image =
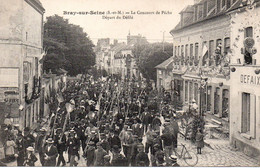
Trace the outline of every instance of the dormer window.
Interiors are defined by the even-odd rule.
[[[221,11],[221,0],[217,0],[217,5],[216,3],[217,7],[216,5],[217,9],[217,13]]]
[[[222,0],[222,8],[224,8],[226,4],[226,0]]]
[[[207,13],[208,9],[207,11],[208,4],[206,0],[204,3],[203,9],[204,7],[203,12],[203,17],[206,17],[207,15]]]

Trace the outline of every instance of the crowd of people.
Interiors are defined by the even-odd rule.
[[[9,131],[5,144],[10,147],[6,152],[12,147],[9,159],[17,158],[17,166],[34,166],[36,161],[39,160],[42,166],[77,166],[79,158],[83,157],[86,162],[86,166],[178,166],[177,159],[173,152],[177,147],[179,128],[175,110],[168,106],[170,99],[168,93],[159,97],[157,91],[152,89],[149,85],[136,81],[121,80],[117,78],[109,77],[105,78],[101,77],[96,79],[90,75],[85,75],[81,80],[67,83],[66,87],[60,89],[52,99],[51,109],[48,120],[37,130],[32,130],[26,126],[22,132],[17,128],[15,133]],[[64,153],[68,154],[67,158],[64,157]]]

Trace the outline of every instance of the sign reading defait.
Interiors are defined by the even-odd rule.
[[[0,68],[0,87],[18,87],[19,81],[18,83],[19,72],[18,68]]]
[[[248,75],[241,74],[240,78],[240,82],[242,83],[256,85],[260,85],[260,76],[256,76]]]

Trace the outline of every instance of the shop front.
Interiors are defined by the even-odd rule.
[[[256,156],[260,154],[260,112],[259,114],[260,108],[260,76],[258,72],[260,70],[260,66],[251,66],[233,65],[231,75],[232,82],[230,102],[230,130],[231,136],[230,140],[234,147],[236,147],[243,151],[249,155]]]

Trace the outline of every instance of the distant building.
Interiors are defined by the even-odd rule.
[[[12,118],[13,124],[17,124],[21,128],[28,126],[30,127],[40,119],[40,96],[41,92],[40,87],[42,70],[42,66],[39,61],[43,55],[43,15],[45,10],[39,0],[12,0],[10,1],[1,1],[1,13],[0,20],[2,25],[0,28],[0,47],[1,51],[0,62],[0,101],[8,104],[12,104],[13,107],[11,111],[6,113],[5,117]],[[1,113],[5,113],[2,110]]]

